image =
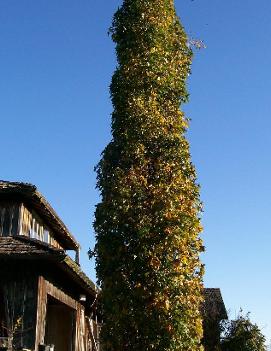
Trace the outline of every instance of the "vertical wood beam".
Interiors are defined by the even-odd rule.
[[[41,276],[40,276],[38,280],[38,293],[37,312],[36,333],[35,351],[38,351],[38,348],[39,344],[43,344],[44,342],[45,334],[46,320],[47,300],[47,296],[45,279]]]
[[[79,248],[76,250],[75,261],[79,266],[80,264],[80,250]]]

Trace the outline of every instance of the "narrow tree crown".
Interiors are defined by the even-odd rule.
[[[112,140],[104,150],[102,158],[97,167],[98,184],[101,194],[101,201],[97,206],[95,224],[97,241],[96,248],[97,256],[96,263],[98,279],[102,289],[102,304],[104,316],[104,325],[102,333],[104,351],[136,350],[181,351],[199,350],[202,332],[200,310],[203,270],[199,260],[202,243],[199,237],[201,229],[199,214],[201,207],[195,171],[190,158],[189,144],[185,137],[188,121],[179,108],[188,98],[185,82],[190,71],[192,53],[187,44],[187,37],[176,15],[173,0],[124,0],[122,7],[116,12],[111,29],[112,37],[116,45],[118,65],[112,79],[111,94],[114,109],[112,115]]]

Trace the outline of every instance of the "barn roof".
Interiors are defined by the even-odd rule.
[[[15,260],[24,259],[33,260],[37,259],[39,260],[43,259],[52,261],[63,271],[67,273],[75,283],[79,285],[89,294],[95,294],[99,290],[96,286],[87,276],[82,270],[80,266],[69,257],[65,252],[65,251],[54,247],[50,245],[35,239],[26,238],[21,236],[15,237],[0,237],[0,259],[17,259]]]
[[[11,182],[0,180],[0,199],[9,199],[20,200],[24,202],[36,210],[39,215],[48,223],[55,232],[57,236],[65,245],[67,249],[74,250],[78,250],[80,247],[79,243],[76,240],[62,221],[58,216],[55,211],[40,192],[38,191],[36,186],[28,183],[15,182]]]
[[[205,288],[204,291],[203,315],[208,318],[208,317],[214,319],[222,320],[228,318],[227,313],[225,306],[220,289],[218,288]]]
[[[73,261],[69,256],[65,255],[64,259],[60,262],[62,265],[62,269],[64,270],[72,276],[74,280],[77,280],[79,284],[83,284],[83,285],[86,290],[91,291],[96,294],[99,290],[97,286],[92,281],[84,272],[80,267],[80,266]]]
[[[50,257],[53,255],[65,255],[64,251],[56,248],[47,244],[36,239],[31,239],[27,237],[19,236],[14,237],[0,237],[0,258],[15,257],[19,257],[21,256],[34,258],[43,256],[44,257]]]

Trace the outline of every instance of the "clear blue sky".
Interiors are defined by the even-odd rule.
[[[241,306],[252,313],[252,319],[260,325],[267,336],[271,339],[271,281],[270,277],[271,217],[271,136],[270,106],[271,76],[270,72],[271,0],[222,1],[212,0],[176,0],[177,10],[189,35],[204,40],[207,49],[197,52],[194,59],[192,75],[189,80],[190,103],[184,107],[192,121],[189,133],[193,160],[197,169],[205,210],[203,217],[206,252],[203,257],[206,267],[205,284],[209,287],[220,287],[227,307],[235,314]],[[121,0],[0,0],[0,132],[1,162],[0,179],[25,181],[36,184],[81,243],[83,268],[95,279],[93,263],[89,262],[86,255],[87,248],[95,243],[92,227],[94,207],[98,200],[93,169],[99,158],[102,150],[110,138],[110,114],[112,109],[109,97],[108,88],[115,65],[114,47],[107,33],[114,12]]]

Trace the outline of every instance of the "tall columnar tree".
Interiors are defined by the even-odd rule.
[[[202,331],[200,310],[203,270],[198,257],[203,245],[199,235],[201,229],[199,214],[201,206],[199,199],[199,188],[196,182],[195,170],[190,159],[189,143],[184,136],[189,122],[179,108],[188,98],[185,82],[190,70],[192,53],[187,43],[187,37],[176,15],[173,0],[124,0],[122,7],[115,14],[111,30],[113,40],[116,44],[118,65],[112,79],[111,94],[114,110],[112,116],[112,140],[105,149],[101,160],[97,167],[98,184],[101,194],[101,201],[97,206],[95,224],[97,241],[96,248],[96,264],[98,279],[102,289],[102,303],[104,323],[102,330],[103,351],[146,351],[150,350],[183,351],[199,350]]]

